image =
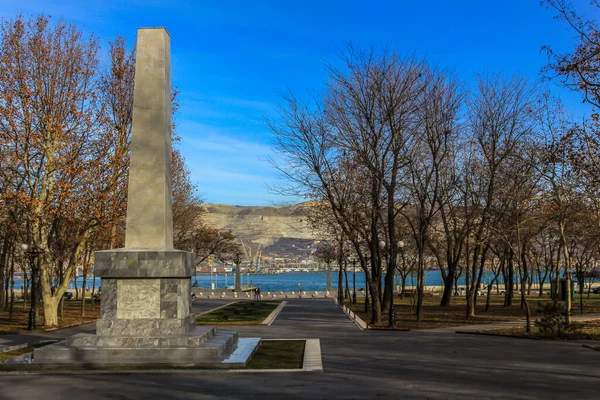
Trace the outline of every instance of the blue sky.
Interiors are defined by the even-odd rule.
[[[269,192],[267,186],[277,182],[277,173],[265,159],[272,154],[270,133],[264,123],[265,116],[275,116],[281,92],[289,89],[302,96],[313,90],[320,90],[326,77],[323,68],[323,61],[336,61],[340,50],[349,42],[362,46],[388,46],[402,54],[414,53],[435,65],[452,68],[469,86],[477,72],[486,71],[525,76],[535,80],[548,59],[540,51],[541,45],[550,45],[558,51],[569,51],[573,45],[573,35],[564,25],[552,19],[553,13],[539,5],[539,0],[526,0],[334,1],[321,0],[289,1],[240,1],[77,0],[0,0],[0,17],[11,18],[17,14],[32,15],[43,13],[77,24],[87,33],[95,33],[104,45],[117,34],[124,35],[133,44],[138,27],[166,26],[171,35],[173,84],[181,91],[178,134],[182,137],[180,147],[192,172],[192,179],[207,202],[246,205],[271,205],[294,201]],[[580,104],[580,96],[557,88],[557,92],[577,116],[586,113],[588,108]],[[574,4],[584,12],[591,13],[587,0],[574,0]],[[588,15],[597,19],[598,13]]]

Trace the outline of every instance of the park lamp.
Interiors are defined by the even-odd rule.
[[[29,256],[29,265],[31,273],[31,303],[28,320],[28,330],[32,330],[36,328],[35,313],[37,300],[36,297],[36,278],[37,272],[35,266],[35,257],[45,251],[47,245],[43,244],[39,245],[39,247],[30,246],[24,243],[20,246],[23,252]]]
[[[379,243],[380,250],[381,249],[385,249],[387,245],[387,243],[383,240],[382,239]],[[405,246],[405,242],[401,240],[400,239],[397,243],[397,248],[401,249],[402,248]]]

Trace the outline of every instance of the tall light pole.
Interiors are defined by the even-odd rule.
[[[367,276],[365,276],[365,286],[364,290],[365,298],[365,303],[364,312],[368,312],[369,310],[369,289]],[[369,263],[371,259],[371,256],[365,256],[366,267],[366,271],[365,274],[368,274],[369,268]]]
[[[36,257],[43,253],[45,249],[45,245],[43,244],[38,247],[34,246],[35,245],[30,246],[26,244],[20,244],[23,251],[28,257],[30,267],[31,279],[31,301],[29,314],[28,319],[28,330],[33,330],[36,326],[36,317],[35,319],[37,300],[37,278]]]
[[[354,256],[352,256],[353,268],[353,295],[352,300],[353,304],[356,304],[357,300],[356,291],[356,257]]]
[[[213,280],[213,273],[211,261],[211,257],[212,253],[209,253],[208,258],[208,264],[210,272],[210,277],[211,289],[214,289],[215,287]]]

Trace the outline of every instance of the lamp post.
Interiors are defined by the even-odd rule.
[[[368,312],[369,308],[369,293],[368,280],[366,276],[365,277],[365,286],[364,290],[365,298],[365,305],[364,312]],[[367,267],[367,272],[364,273],[367,274],[369,269],[369,264],[371,257],[369,256],[365,256],[365,260]]]
[[[353,270],[353,292],[352,303],[355,304],[356,304],[357,300],[356,289],[356,257],[354,256],[352,256]]]
[[[34,246],[35,245],[30,246],[24,243],[25,244],[21,244],[21,248],[28,257],[30,267],[31,275],[31,301],[29,314],[28,319],[28,330],[33,330],[36,326],[36,317],[35,319],[37,300],[37,270],[35,260],[36,262],[36,257],[43,253],[45,249],[45,245],[43,244],[38,247]]]

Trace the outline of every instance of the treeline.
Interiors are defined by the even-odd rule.
[[[93,251],[123,247],[126,210],[135,64],[135,53],[122,37],[113,38],[106,51],[102,51],[98,39],[92,35],[86,36],[74,25],[53,21],[44,16],[30,19],[20,16],[2,22],[0,36],[0,221],[0,309],[9,310],[12,316],[15,300],[14,273],[23,273],[24,298],[29,299],[32,274],[38,275],[35,289],[41,302],[45,325],[57,325],[61,300],[78,267],[83,269],[84,285],[93,265]],[[201,202],[192,183],[183,158],[176,148],[177,136],[173,135],[175,146],[173,153],[173,183],[175,247],[199,252],[205,257],[211,251],[225,250],[234,238],[227,232],[221,235],[200,223]],[[173,90],[174,112],[177,108],[177,93]],[[82,314],[86,311],[82,302]]]
[[[329,232],[340,266],[351,256],[364,271],[371,301],[372,323],[381,323],[393,300],[394,276],[400,272],[403,282],[413,270],[417,277],[416,319],[423,319],[424,273],[427,267],[439,266],[445,284],[440,306],[449,306],[460,275],[466,280],[466,318],[476,315],[477,294],[483,287],[484,271],[492,276],[488,292],[501,276],[506,284],[505,305],[511,305],[517,293],[529,325],[531,313],[528,300],[534,275],[542,284],[577,275],[579,283],[596,277],[600,240],[600,204],[598,195],[600,175],[600,129],[595,109],[600,103],[599,60],[584,54],[599,54],[597,25],[578,19],[581,43],[571,55],[557,55],[547,48],[550,58],[549,71],[563,77],[565,83],[583,92],[592,108],[589,121],[572,119],[562,104],[540,85],[522,78],[488,73],[478,75],[471,90],[450,71],[433,67],[416,57],[402,57],[391,51],[365,50],[349,47],[341,61],[342,68],[327,63],[328,78],[323,94],[305,102],[290,94],[284,96],[285,104],[278,118],[270,123],[281,158],[275,164],[290,184],[280,191],[307,199],[316,229]],[[559,16],[572,22],[576,16],[563,1],[548,1],[548,5],[559,11]]]

